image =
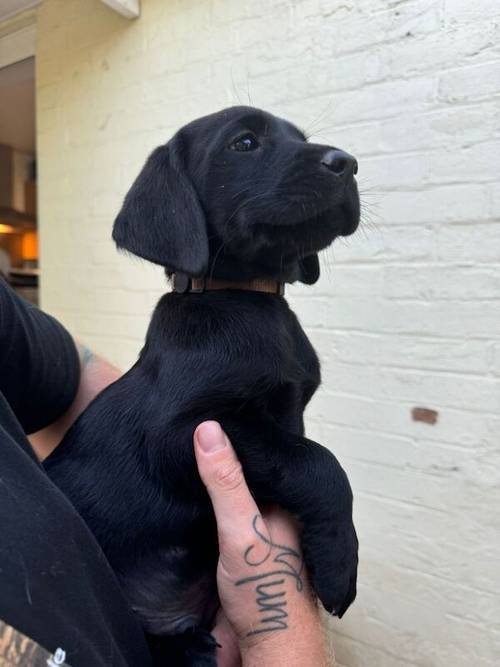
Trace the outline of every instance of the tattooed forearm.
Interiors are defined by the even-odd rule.
[[[86,346],[80,345],[79,346],[79,354],[81,362],[81,367],[83,368],[89,364],[94,359],[94,355],[92,351],[88,348]]]
[[[257,612],[261,615],[257,626],[247,633],[247,636],[288,629],[288,618],[286,592],[286,582],[291,578],[294,582],[297,591],[301,592],[303,588],[303,581],[301,575],[303,565],[301,555],[295,550],[289,547],[275,543],[260,532],[258,524],[261,515],[256,515],[253,520],[253,529],[260,543],[265,544],[267,548],[264,556],[259,559],[253,559],[254,545],[249,546],[244,553],[245,563],[252,567],[259,567],[265,565],[276,566],[266,571],[243,578],[236,582],[235,586],[255,586]]]

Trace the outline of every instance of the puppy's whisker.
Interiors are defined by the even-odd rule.
[[[378,211],[380,208],[380,202],[372,200],[373,201],[366,201],[364,197],[362,197],[361,199],[360,197],[360,202],[363,208],[365,208],[368,210],[373,210]]]
[[[362,235],[366,241],[370,241],[370,235],[375,233],[380,235],[381,231],[380,226],[376,225],[369,219],[364,218],[360,220],[359,230]]]
[[[377,201],[376,197],[370,200],[366,199],[367,195],[364,193],[359,195],[361,204],[368,207],[372,208],[376,208],[380,206],[380,201]]]
[[[243,195],[247,194],[248,191],[250,191],[257,186],[268,183],[267,179],[258,180],[260,179],[254,179],[251,183],[247,185],[239,191],[232,195],[231,199],[239,199]],[[277,192],[278,194],[278,189]]]
[[[230,73],[233,90],[236,97],[236,101],[241,105],[242,104],[236,85],[234,77],[233,65],[231,65],[230,69]]]
[[[358,188],[362,190],[371,191],[375,189],[381,185],[373,180],[373,179],[366,176],[361,175],[357,177]]]
[[[328,100],[327,104],[322,110],[319,115],[314,118],[313,120],[306,128],[305,134],[312,136],[316,133],[312,130],[316,124],[322,120],[328,110],[329,111],[333,102],[333,98]]]
[[[247,74],[246,86],[247,84],[247,94],[248,102],[250,106],[253,106],[253,103],[250,94],[249,78],[248,73],[248,67],[246,72]]]
[[[373,211],[367,208],[363,207],[360,213],[360,220],[368,221],[376,226],[376,223],[383,223],[383,218],[381,214],[376,211]]]
[[[270,195],[274,193],[274,186],[273,188],[263,193],[260,193],[249,198],[242,202],[229,217],[226,221],[225,225],[227,226],[241,210],[247,206],[250,202],[254,202],[259,199],[266,198]]]
[[[368,191],[360,190],[359,193],[360,199],[365,202],[371,204],[378,204],[382,196],[379,192],[373,191]]]
[[[373,174],[369,175],[367,175],[363,172],[359,172],[359,174],[357,178],[358,183],[363,183],[372,184],[375,182],[374,179]],[[361,164],[362,162],[362,158],[360,158]]]
[[[361,215],[361,219],[376,227],[378,222],[380,224],[384,223],[384,218],[380,215],[376,213],[365,210]]]
[[[317,132],[313,132],[308,139],[313,138],[317,138],[323,140],[324,143],[329,144],[334,143],[331,136],[329,135],[325,135],[321,133]]]

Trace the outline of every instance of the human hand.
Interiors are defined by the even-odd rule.
[[[240,656],[244,667],[279,665],[290,667],[325,667],[330,664],[327,654],[327,644],[314,597],[310,588],[299,545],[299,529],[294,520],[279,508],[272,508],[261,514],[247,487],[239,462],[229,440],[217,422],[205,422],[197,427],[194,438],[196,458],[200,475],[208,490],[216,516],[220,553],[217,574],[217,584],[223,612],[219,617],[214,633],[221,647],[218,658],[220,666],[233,667],[239,664]]]

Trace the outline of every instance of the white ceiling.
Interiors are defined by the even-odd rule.
[[[34,58],[30,58],[0,69],[0,113],[0,143],[12,146],[18,150],[28,152],[35,152],[36,143],[35,132],[35,81]]]
[[[0,0],[0,20],[3,20],[19,12],[32,7],[39,4],[40,0]]]

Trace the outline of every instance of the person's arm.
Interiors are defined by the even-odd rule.
[[[60,323],[19,296],[0,277],[0,389],[26,433],[31,434],[29,439],[39,459],[48,455],[60,441],[66,431],[93,398],[104,388],[120,376],[120,371],[101,358],[94,355],[81,345],[75,343],[72,337]]]
[[[118,379],[121,375],[121,371],[103,358],[95,354],[88,348],[77,341],[76,343],[79,356],[80,368],[80,379],[74,399],[66,411],[53,422],[41,430],[30,435],[29,440],[39,459],[42,460],[48,456],[61,441],[67,430],[95,397],[99,393],[110,384]]]
[[[23,299],[10,288],[4,280],[0,279],[0,389],[21,425],[26,433],[32,433],[46,426],[55,420],[68,409],[76,394],[80,372],[78,354],[74,343],[68,332],[54,319]]]
[[[277,508],[261,514],[247,487],[241,468],[230,442],[217,422],[204,422],[195,431],[195,452],[200,475],[207,488],[213,505],[217,523],[220,553],[217,576],[219,595],[226,620],[221,618],[214,632],[221,646],[219,658],[220,664],[228,667],[239,664],[239,653],[243,667],[327,667],[332,664],[325,632],[321,622],[318,607],[308,581],[299,546],[299,530],[293,519]]]

